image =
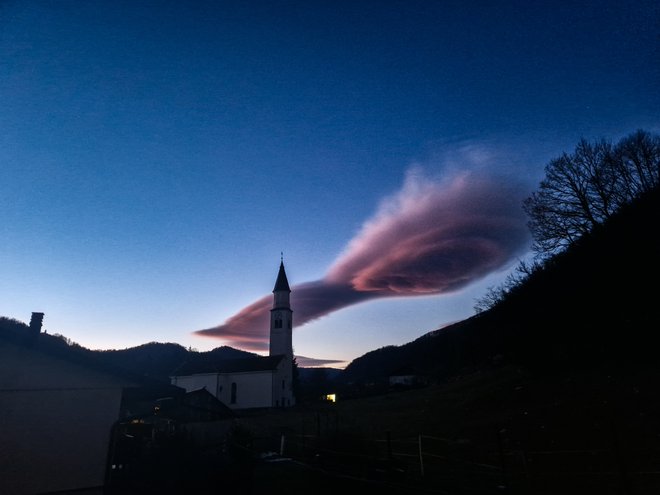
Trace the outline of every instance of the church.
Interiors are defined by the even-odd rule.
[[[185,363],[176,371],[176,375],[171,377],[171,384],[183,388],[188,392],[204,388],[233,410],[257,408],[278,407],[289,407],[295,404],[293,388],[292,310],[290,304],[290,288],[282,260],[273,291],[273,306],[270,312],[270,336],[269,355],[209,362],[201,362],[197,361]]]

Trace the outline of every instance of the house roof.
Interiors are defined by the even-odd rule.
[[[128,422],[134,419],[165,419],[174,420],[180,423],[232,419],[236,417],[236,413],[204,388],[167,397],[153,397],[131,404],[130,409],[132,413],[124,418],[123,422]]]
[[[285,271],[284,266],[282,261],[280,265],[278,274],[277,278],[273,292],[284,291],[291,292],[290,288]]]
[[[173,372],[173,376],[182,376],[207,373],[235,373],[248,372],[271,371],[277,368],[281,361],[286,356],[282,355],[274,355],[272,356],[259,356],[235,359],[218,360],[207,356],[197,356],[193,359],[185,362]]]
[[[235,412],[207,390],[206,388],[202,388],[185,393],[181,398],[181,405],[191,410],[202,412],[212,413],[215,419],[226,419],[233,418],[236,416]]]

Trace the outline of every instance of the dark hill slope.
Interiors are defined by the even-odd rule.
[[[494,362],[506,362],[524,365],[535,371],[552,373],[559,366],[565,369],[577,369],[595,366],[623,366],[653,362],[658,324],[658,282],[660,249],[658,230],[660,215],[660,193],[656,190],[624,208],[603,227],[582,238],[569,249],[550,260],[492,309],[446,328],[429,333],[408,344],[382,348],[368,353],[352,362],[343,373],[343,381],[356,381],[386,377],[401,368],[412,368],[418,373],[443,378],[471,369],[490,365]]]
[[[160,343],[152,342],[135,347],[120,350],[92,351],[101,360],[142,375],[156,377],[162,379],[167,379],[169,373],[187,357],[188,351],[183,347],[177,344],[171,343]]]
[[[170,382],[168,377],[186,361],[201,359],[210,359],[217,360],[234,359],[254,356],[254,354],[226,346],[222,346],[206,352],[201,353],[187,350],[179,344],[150,342],[136,347],[120,350],[90,351],[98,355],[100,359],[121,368],[126,369],[144,376],[149,376]]]

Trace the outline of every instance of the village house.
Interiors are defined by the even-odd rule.
[[[122,402],[127,394],[144,401],[184,392],[166,383],[151,382],[105,365],[81,348],[72,347],[61,339],[41,332],[43,313],[33,313],[29,327],[19,321],[3,318],[0,322],[0,443],[0,492],[4,495],[38,494],[84,490],[88,493],[101,493],[106,480],[112,428],[122,417]]]

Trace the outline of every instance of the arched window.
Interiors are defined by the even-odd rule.
[[[231,385],[231,398],[230,403],[235,404],[237,399],[237,385],[234,381]]]

